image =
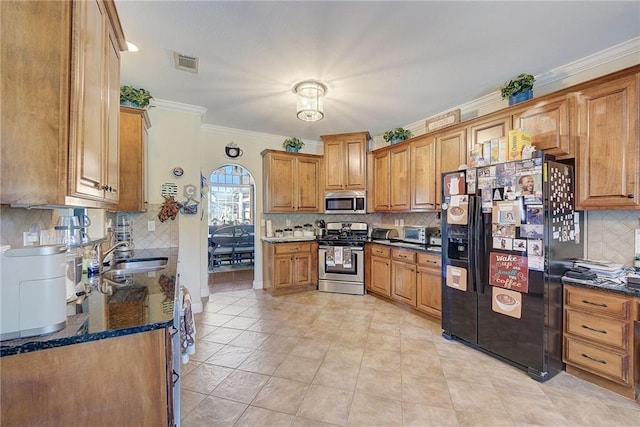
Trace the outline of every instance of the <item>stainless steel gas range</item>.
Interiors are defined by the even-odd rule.
[[[324,292],[330,292],[361,295],[365,295],[364,276],[364,246],[368,238],[368,224],[363,222],[344,223],[340,222],[328,222],[326,226],[326,234],[318,239],[319,247],[319,281],[318,290]]]

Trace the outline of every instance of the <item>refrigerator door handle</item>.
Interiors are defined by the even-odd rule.
[[[475,254],[476,250],[474,236],[476,224],[475,223],[475,197],[471,196],[469,200],[468,208],[469,212],[468,227],[468,234],[467,238],[468,246],[468,267],[467,278],[469,286],[467,288],[474,292],[476,288],[475,277],[475,261],[476,259]]]
[[[474,242],[473,244],[474,248],[473,257],[475,289],[477,293],[484,293],[484,284],[482,278],[482,267],[480,261],[484,255],[480,253],[485,247],[487,245],[480,245],[484,242],[485,234],[482,211],[482,206],[479,197],[474,197],[475,200],[473,212],[474,219],[473,238]]]

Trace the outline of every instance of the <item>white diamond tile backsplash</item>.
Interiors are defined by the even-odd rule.
[[[586,213],[586,222],[587,228],[586,255],[588,259],[605,260],[620,263],[627,265],[633,265],[633,261],[635,254],[635,229],[640,228],[640,212],[636,211],[591,211]]]
[[[132,237],[135,248],[140,249],[179,247],[179,226],[178,228],[179,214],[174,221],[170,219],[163,223],[158,219],[158,215],[161,205],[147,205],[147,212],[142,213],[134,212],[125,212],[117,214],[110,214],[115,224],[115,216],[126,214],[132,223]],[[148,231],[148,221],[155,221],[155,231]]]

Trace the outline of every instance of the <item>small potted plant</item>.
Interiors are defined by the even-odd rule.
[[[140,108],[146,108],[149,104],[152,97],[150,93],[146,90],[142,88],[135,88],[131,86],[122,86],[120,89],[120,104]]]
[[[288,138],[283,141],[283,146],[287,152],[297,152],[304,146],[304,142],[301,140],[295,137],[290,137],[292,138]]]
[[[532,91],[535,78],[532,74],[521,73],[516,78],[505,83],[501,88],[501,94],[503,99],[508,98],[509,100],[509,105],[513,105],[530,99],[532,98]]]
[[[413,136],[412,132],[403,128],[399,127],[385,132],[383,135],[384,140],[392,144],[405,140]]]

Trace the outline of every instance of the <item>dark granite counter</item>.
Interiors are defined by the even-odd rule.
[[[381,245],[400,248],[403,249],[407,249],[425,252],[436,255],[441,255],[441,246],[434,246],[426,244],[408,243],[408,242],[389,240],[372,240],[368,242]]]
[[[114,337],[169,327],[173,324],[174,309],[180,309],[177,300],[179,295],[176,278],[178,248],[134,250],[131,256],[135,258],[158,257],[168,257],[167,265],[162,270],[120,274],[106,273],[101,276],[89,279],[86,275],[82,276],[86,294],[67,304],[67,325],[65,329],[52,334],[34,337],[9,340],[0,342],[0,357],[5,356]]]
[[[627,287],[626,283],[618,283],[614,281],[606,280],[583,280],[564,277],[562,279],[563,284],[593,289],[620,294],[633,297],[640,297],[640,290]]]

